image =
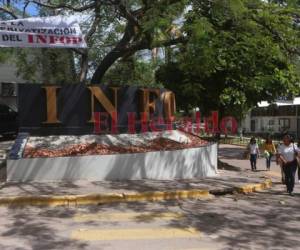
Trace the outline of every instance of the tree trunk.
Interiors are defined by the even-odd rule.
[[[83,54],[82,53],[81,60],[81,68],[79,78],[79,80],[81,83],[86,81],[87,74],[88,70],[88,52],[87,52]]]
[[[132,51],[128,50],[128,45],[133,38],[135,34],[135,24],[128,22],[123,36],[122,38],[114,49],[106,55],[97,68],[92,78],[91,83],[94,84],[100,84],[103,77],[106,71],[120,58],[126,55]]]
[[[116,47],[111,52],[106,55],[97,68],[91,80],[91,83],[94,84],[100,84],[103,77],[107,70],[120,58],[126,55],[127,54],[125,50],[124,51],[120,50]]]

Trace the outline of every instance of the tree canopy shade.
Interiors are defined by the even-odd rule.
[[[157,71],[157,79],[165,83],[166,87],[174,88],[177,98],[177,102],[182,108],[186,108],[186,99],[191,106],[200,106],[200,110],[218,110],[222,113],[234,114],[239,118],[252,107],[262,100],[272,101],[281,96],[290,96],[298,94],[300,89],[299,82],[299,76],[295,66],[300,51],[299,28],[297,22],[299,15],[299,8],[273,3],[269,3],[257,0],[217,0],[213,1],[205,0],[200,1],[194,0],[192,4],[192,10],[187,14],[183,29],[186,35],[187,43],[178,46],[178,50],[174,51],[174,58],[173,62],[163,66]]]
[[[199,106],[202,110],[217,109],[226,114],[225,107],[230,107],[230,111],[240,115],[261,100],[273,101],[278,97],[284,95],[288,96],[298,94],[299,90],[299,76],[297,70],[300,50],[299,25],[300,16],[299,0],[147,0],[46,0],[23,0],[7,1],[3,0],[0,6],[1,18],[13,18],[31,15],[27,11],[28,6],[35,6],[41,15],[78,15],[89,46],[89,50],[75,50],[67,52],[61,60],[54,58],[59,58],[61,52],[43,51],[46,56],[55,60],[45,64],[55,66],[50,75],[57,73],[61,82],[64,75],[64,62],[75,56],[74,65],[70,63],[67,70],[77,77],[71,80],[84,82],[88,79],[93,83],[100,83],[123,72],[129,72],[130,79],[146,80],[152,76],[151,72],[157,68],[158,64],[138,62],[135,58],[138,51],[164,47],[166,54],[166,63],[161,65],[156,73],[157,80],[176,92],[178,104],[183,108]],[[26,56],[19,60],[22,69],[26,69]]]
[[[117,61],[122,58],[126,58],[131,56],[140,50],[149,49],[176,44],[182,41],[182,37],[177,38],[171,35],[169,31],[172,26],[173,22],[181,16],[187,3],[186,0],[96,0],[79,1],[81,0],[70,0],[64,1],[56,0],[50,1],[28,0],[16,1],[5,1],[0,8],[0,10],[8,16],[16,18],[20,12],[20,5],[24,15],[26,15],[26,8],[30,5],[36,5],[40,10],[41,15],[65,14],[69,14],[81,15],[81,19],[85,20],[82,25],[86,32],[86,40],[90,48],[89,50],[74,50],[79,57],[80,61],[78,77],[80,81],[85,81],[88,73],[92,73],[90,77],[92,83],[99,83],[109,68]]]

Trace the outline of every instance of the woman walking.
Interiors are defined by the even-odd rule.
[[[259,148],[255,138],[253,137],[252,137],[248,146],[248,148],[250,155],[250,162],[252,171],[256,171],[256,168],[257,158],[259,155]]]
[[[297,169],[298,173],[298,181],[300,184],[300,159],[298,158],[297,157],[297,161],[298,171]],[[297,144],[299,150],[300,148],[300,138],[299,137]]]
[[[264,153],[266,160],[266,168],[269,172],[270,171],[271,163],[272,156],[276,153],[276,149],[274,144],[273,143],[271,138],[269,137],[268,137],[263,145],[262,149]]]
[[[298,153],[298,149],[296,145],[292,142],[292,138],[288,135],[283,136],[283,144],[278,147],[278,152],[277,157],[280,162],[281,162],[283,170],[285,174],[285,183],[287,188],[287,192],[292,196],[293,196],[293,192],[295,181],[295,176],[297,168],[297,160],[296,158]]]

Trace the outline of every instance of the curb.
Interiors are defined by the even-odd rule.
[[[266,179],[265,181],[261,183],[257,183],[247,184],[240,187],[233,187],[218,189],[214,189],[210,191],[211,194],[216,196],[229,194],[240,193],[244,194],[251,193],[268,189],[272,187],[273,183],[271,179]]]
[[[242,193],[244,194],[258,191],[270,188],[273,184],[270,178],[261,183],[248,184],[241,187],[234,187],[210,190],[194,189],[188,190],[166,191],[160,191],[136,193],[110,194],[98,194],[78,195],[56,196],[48,196],[44,195],[38,196],[20,196],[0,198],[0,206],[67,206],[88,205],[109,204],[113,203],[132,202],[150,201],[150,202],[170,200],[189,199],[208,199],[216,195],[221,195],[237,193]]]

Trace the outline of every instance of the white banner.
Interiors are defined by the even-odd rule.
[[[77,20],[72,17],[53,16],[51,17],[36,17],[23,19],[19,19],[7,21],[0,21],[0,47],[43,48],[88,48]]]

